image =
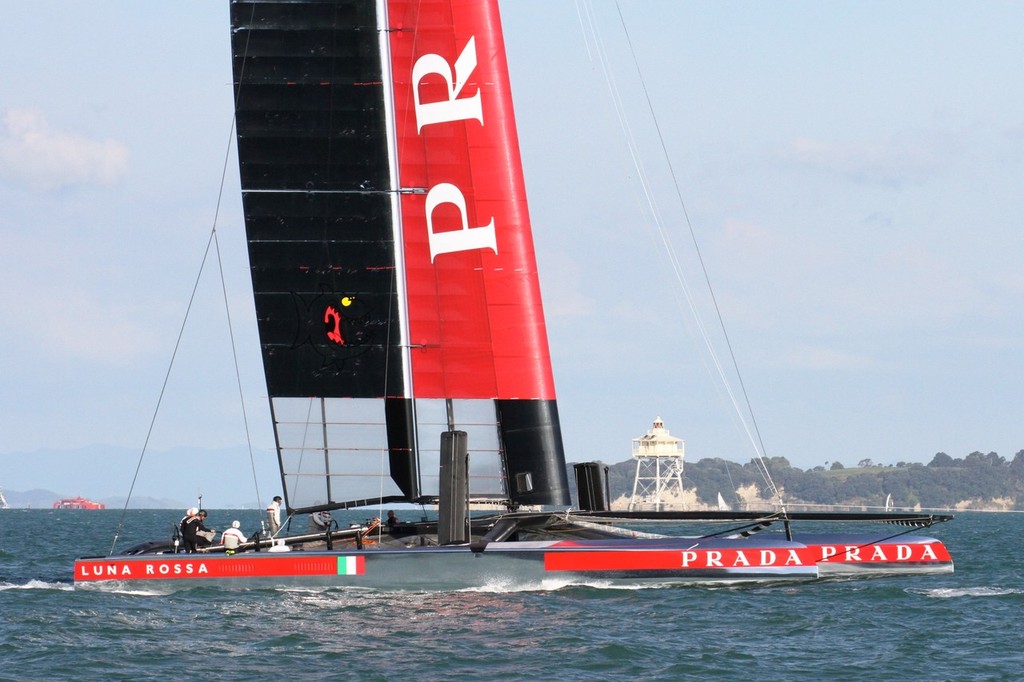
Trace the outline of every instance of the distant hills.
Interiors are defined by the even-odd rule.
[[[9,490],[4,490],[4,495],[9,505],[13,508],[27,508],[50,509],[57,500],[76,496],[78,495],[59,494],[50,490],[34,489],[22,492]],[[150,497],[140,497],[132,499],[128,507],[132,509],[149,509],[184,508],[190,505],[182,501],[170,499],[162,499]],[[125,498],[123,497],[87,498],[106,505],[108,509],[119,509],[125,507]]]
[[[253,476],[254,467],[258,476],[260,495],[268,498],[281,493],[276,456],[273,452],[256,451],[251,460],[246,447],[218,448],[179,447],[167,450],[152,450],[142,456],[138,450],[120,447],[99,445],[69,450],[44,449],[0,454],[0,486],[11,507],[50,508],[56,499],[80,496],[107,504],[108,508],[122,508],[127,494],[131,491],[131,508],[184,508],[195,504],[200,494],[208,506],[219,509],[256,507],[267,502],[257,498]]]
[[[954,458],[940,451],[928,464],[901,462],[895,465],[876,465],[869,459],[862,460],[857,467],[848,468],[839,463],[802,470],[793,466],[783,457],[772,457],[766,462],[773,480],[788,504],[800,505],[884,507],[888,498],[897,508],[950,509],[1024,509],[1024,450],[1020,450],[1010,461],[995,453],[973,452],[962,458]],[[752,497],[770,498],[760,464],[752,460],[742,465],[717,458],[708,458],[685,464],[683,486],[693,491],[695,504],[708,507],[715,507],[719,492],[731,507],[739,508]],[[635,460],[608,465],[608,483],[611,499],[631,495],[636,471]]]
[[[973,452],[959,459],[940,452],[928,464],[900,462],[894,465],[877,465],[867,458],[853,468],[837,463],[805,470],[794,467],[783,457],[770,458],[767,463],[773,479],[789,504],[883,507],[890,495],[894,508],[985,509],[1024,509],[1024,449],[1009,461],[996,453]],[[55,500],[81,495],[107,505],[108,509],[122,509],[139,454],[122,448],[92,448],[73,451],[43,451],[17,455],[18,467],[0,473],[0,485],[11,507],[51,508]],[[182,509],[193,505],[198,494],[203,494],[205,505],[213,509],[260,508],[262,501],[255,499],[251,475],[232,478],[207,472],[224,470],[247,472],[248,454],[236,449],[183,449],[152,453],[142,469],[129,508]],[[770,499],[758,462],[739,464],[715,457],[685,463],[683,484],[689,492],[685,503],[698,507],[715,507],[719,493],[735,509],[754,499]],[[634,459],[607,466],[610,499],[631,496],[636,466]],[[264,470],[259,480],[263,497],[280,493],[276,467]],[[568,464],[569,483],[576,503],[573,465]],[[53,486],[43,489],[22,483],[46,481]]]

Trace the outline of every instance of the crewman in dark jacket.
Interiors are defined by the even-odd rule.
[[[200,540],[198,533],[202,524],[199,515],[199,510],[195,506],[186,510],[186,515],[180,522],[179,527],[180,533],[186,552],[193,553],[196,551],[198,541]]]

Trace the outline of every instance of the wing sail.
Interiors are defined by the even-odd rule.
[[[472,491],[527,503],[566,504],[567,491],[555,396],[497,3],[448,0],[312,0],[305,2],[234,0],[231,7],[239,165],[258,324],[287,504],[293,510],[345,506],[370,498],[417,500],[436,495],[439,431],[469,429]]]

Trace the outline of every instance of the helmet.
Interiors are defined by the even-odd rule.
[[[186,510],[186,514],[190,516],[197,515],[199,510],[195,507],[191,507]]]
[[[240,523],[238,520],[234,520],[232,523],[232,528],[236,528],[236,529],[240,527]]]

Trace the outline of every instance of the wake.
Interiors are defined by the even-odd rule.
[[[965,597],[996,597],[1009,595],[1024,594],[1024,589],[1014,588],[988,587],[967,587],[963,588],[940,588],[932,589],[908,588],[907,592],[934,598],[945,599]]]
[[[73,584],[57,582],[49,582],[41,580],[37,580],[33,579],[23,584],[5,583],[0,583],[0,591],[20,589],[30,590],[35,589],[39,589],[65,591],[73,591]]]

